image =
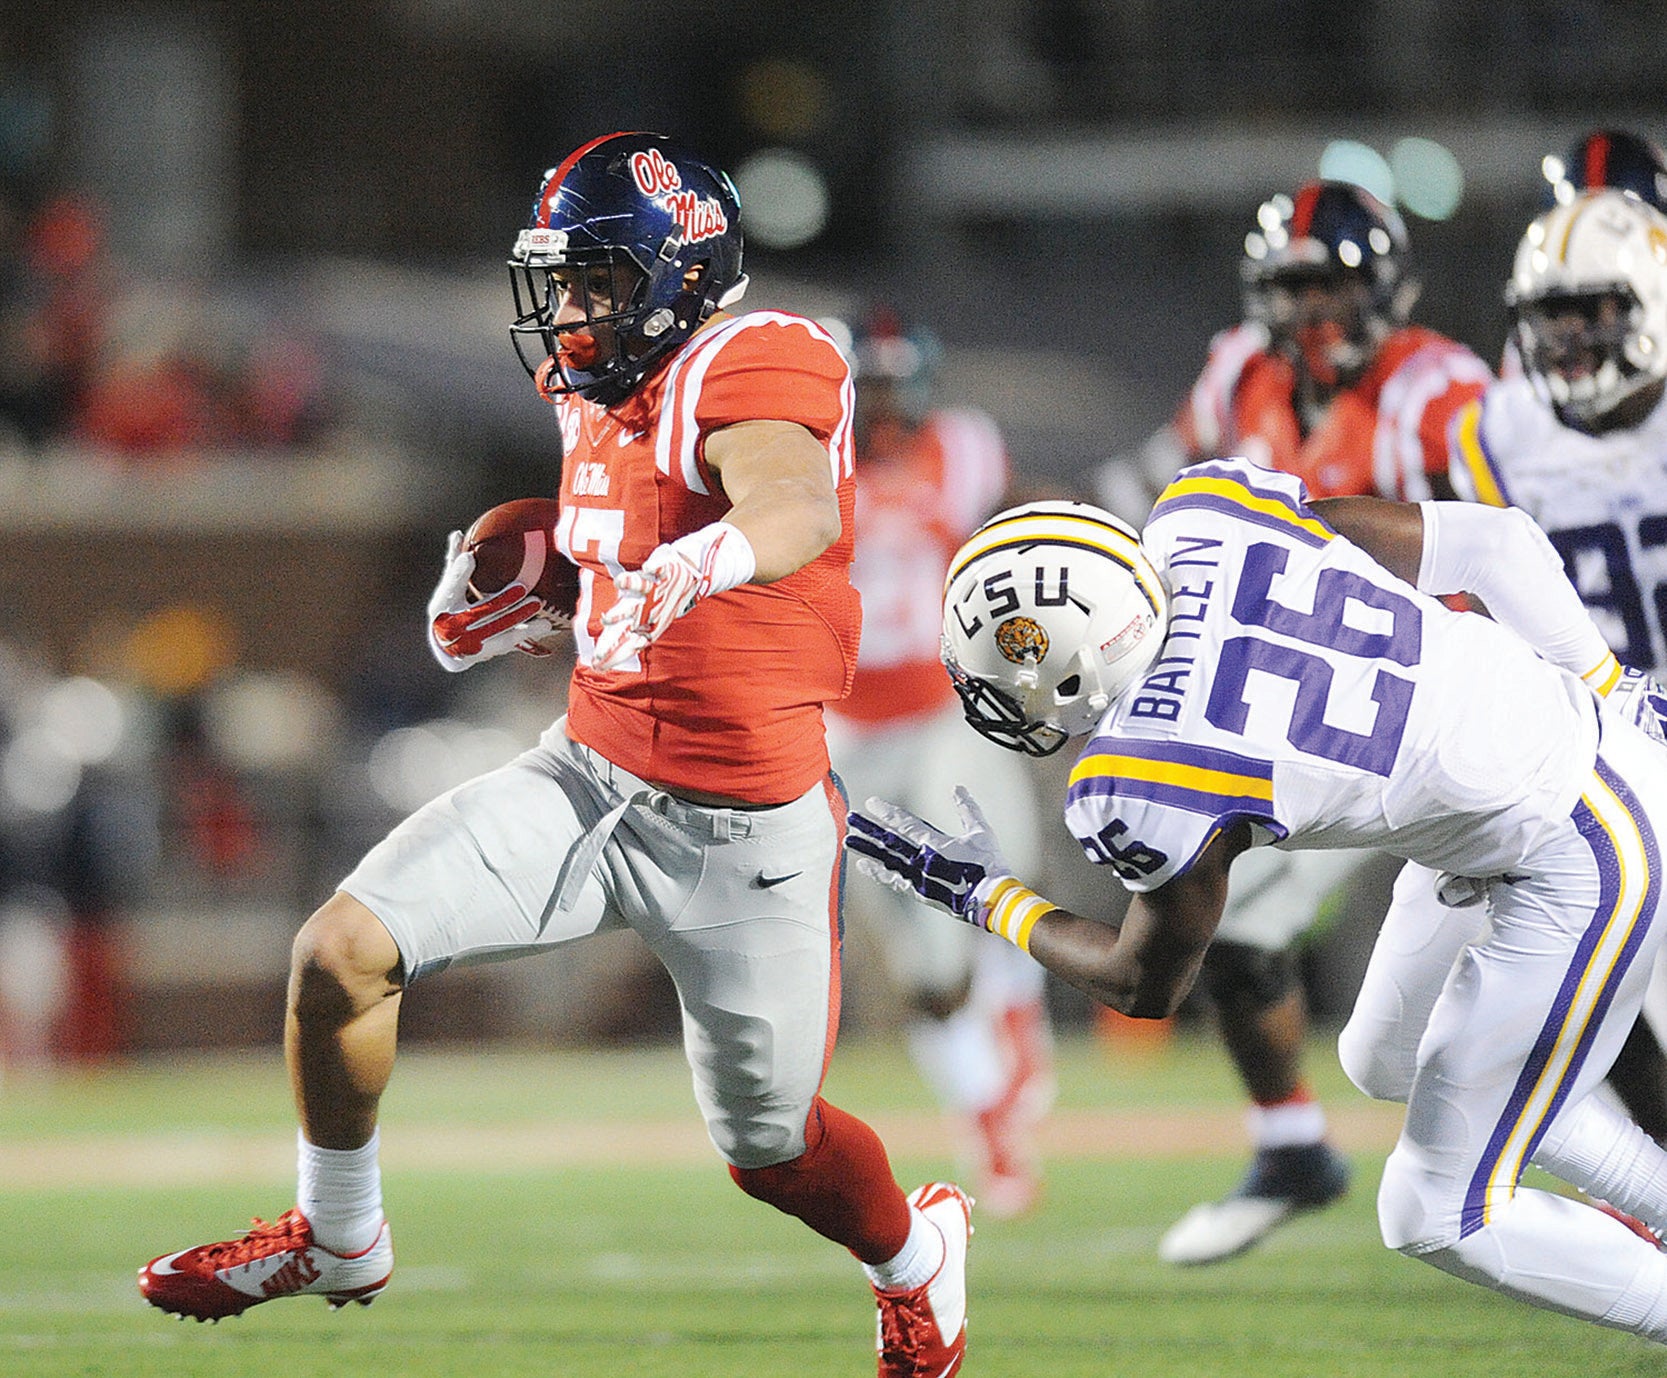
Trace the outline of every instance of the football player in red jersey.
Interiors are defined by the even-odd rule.
[[[1099,500],[1133,521],[1142,518],[1152,496],[1181,466],[1239,454],[1266,468],[1298,475],[1314,497],[1374,495],[1410,501],[1453,496],[1447,476],[1447,431],[1457,413],[1486,389],[1492,374],[1471,349],[1409,320],[1419,286],[1410,272],[1406,229],[1395,210],[1353,183],[1317,180],[1262,204],[1244,246],[1245,320],[1214,337],[1206,364],[1174,419],[1133,462],[1107,464],[1095,478]],[[1295,956],[1296,942],[1362,861],[1361,853],[1260,851],[1235,870],[1228,908],[1202,974],[1226,1045],[1254,1104],[1249,1119],[1256,1152],[1248,1173],[1228,1197],[1193,1208],[1160,1242],[1160,1256],[1181,1265],[1213,1262],[1244,1251],[1293,1215],[1337,1200],[1348,1187],[1348,1164],[1326,1140],[1326,1119],[1303,1074],[1301,1055],[1309,1024]]]
[[[393,1065],[400,998],[407,984],[456,963],[542,952],[627,924],[639,932],[676,981],[696,1097],[712,1140],[740,1189],[797,1217],[859,1259],[879,1300],[879,1374],[954,1373],[963,1358],[970,1201],[953,1184],[930,1183],[905,1196],[872,1129],[819,1094],[839,1021],[843,800],[825,750],[822,708],[848,691],[856,659],[860,607],[848,576],[853,537],[852,387],[845,359],[823,327],[785,311],[728,312],[744,290],[738,196],[723,173],[659,134],[622,133],[591,140],[547,173],[510,263],[518,310],[511,336],[562,427],[560,549],[581,568],[568,710],[528,753],[424,806],[369,853],[297,935],[285,1038],[301,1124],[298,1206],[240,1239],[169,1254],[141,1269],[141,1291],[163,1310],[212,1319],[282,1295],[322,1294],[334,1305],[373,1299],[393,1266],[377,1167],[377,1106]],[[448,670],[546,641],[558,621],[518,584],[472,604],[466,594],[473,559],[454,532],[430,608],[431,650]]]
[[[851,332],[850,353],[856,390],[857,537],[852,577],[863,598],[863,638],[852,693],[829,709],[829,747],[836,770],[854,800],[881,793],[923,813],[948,809],[957,782],[985,797],[1027,865],[1036,862],[1041,842],[1036,794],[1026,763],[988,743],[968,739],[957,698],[939,659],[941,589],[951,554],[1009,495],[1012,478],[1006,447],[993,417],[978,408],[944,405],[937,396],[938,343],[930,333],[880,308]],[[853,876],[847,909],[854,922],[870,919],[879,957],[902,1002],[904,1037],[917,1070],[953,1122],[983,1216],[1015,1217],[1033,1208],[1042,1186],[1033,1133],[1054,1095],[1053,1049],[1041,968],[932,917],[918,900]]]

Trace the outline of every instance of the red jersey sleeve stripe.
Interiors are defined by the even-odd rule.
[[[801,328],[836,352],[838,347],[829,333],[808,319],[790,314],[759,310],[735,318],[694,337],[690,347],[679,357],[667,379],[656,441],[656,465],[662,474],[676,471],[689,490],[703,494],[710,491],[701,474],[697,414],[704,379],[722,349],[749,330],[772,326]],[[854,390],[848,375],[841,386],[841,413],[827,444],[831,478],[835,486],[854,469],[851,438],[854,409]]]
[[[662,424],[658,445],[664,446],[664,454],[657,453],[657,463],[663,472],[670,473],[673,462],[685,487],[693,492],[705,494],[710,491],[701,475],[699,459],[700,432],[696,417],[703,379],[723,346],[742,328],[747,318],[737,318],[713,328],[704,339],[697,336],[696,347],[688,352],[677,377],[668,384],[666,402],[670,424]]]

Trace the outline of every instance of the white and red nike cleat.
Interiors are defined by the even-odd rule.
[[[310,1222],[296,1209],[290,1209],[271,1224],[256,1218],[248,1232],[236,1240],[202,1245],[155,1259],[139,1270],[139,1289],[147,1301],[166,1312],[203,1321],[236,1315],[261,1302],[294,1295],[322,1295],[334,1310],[353,1301],[367,1306],[387,1285],[394,1265],[390,1231],[385,1221],[375,1241],[362,1252],[342,1256],[314,1243]]]
[[[935,1275],[924,1285],[904,1293],[875,1292],[878,1300],[878,1378],[946,1378],[960,1371],[965,1353],[967,1300],[965,1274],[969,1239],[973,1231],[970,1219],[972,1201],[956,1185],[932,1182],[917,1189],[909,1199],[943,1235],[946,1255]]]

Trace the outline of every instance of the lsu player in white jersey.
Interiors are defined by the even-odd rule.
[[[1652,1223],[1667,1223],[1667,1153],[1594,1092],[1635,1018],[1662,934],[1662,831],[1667,828],[1667,751],[1601,700],[1578,673],[1612,657],[1528,518],[1461,503],[1398,504],[1365,497],[1310,503],[1300,480],[1232,459],[1191,466],[1160,496],[1142,537],[1097,508],[1041,503],[997,515],[961,548],[945,590],[945,660],[974,727],[1005,745],[1053,747],[1089,733],[1069,784],[1065,819],[1086,850],[1135,893],[1120,928],[1057,909],[1013,875],[975,800],[962,793],[960,831],[950,834],[878,798],[853,815],[847,844],[866,869],[1023,948],[1053,974],[1136,1018],[1170,1015],[1193,984],[1222,912],[1231,862],[1251,846],[1380,848],[1440,872],[1447,895],[1473,894],[1490,920],[1448,966],[1425,967],[1424,1008],[1408,1014],[1421,1036],[1402,1134],[1385,1167],[1378,1205],[1386,1245],[1519,1299],[1667,1343],[1667,1255],[1603,1211],[1520,1180],[1530,1161]],[[1498,620],[1451,611],[1436,595],[1477,594]]]
[[[1546,532],[1621,663],[1645,670],[1667,668],[1667,362],[1667,216],[1621,190],[1585,192],[1535,218],[1521,240],[1507,293],[1524,376],[1499,382],[1460,414],[1453,432],[1450,478],[1459,496],[1497,506],[1521,506]]]
[[[1451,480],[1459,496],[1492,505],[1521,507],[1546,531],[1575,587],[1622,665],[1659,676],[1667,669],[1667,232],[1667,217],[1634,194],[1602,188],[1560,191],[1555,205],[1532,221],[1519,244],[1506,295],[1513,319],[1512,345],[1523,371],[1493,386],[1460,414],[1452,433]],[[1611,1081],[1632,1113],[1657,1139],[1667,1142],[1667,1085],[1663,1085],[1661,1044],[1667,1043],[1667,973],[1659,972],[1645,1005],[1646,1021],[1630,1040]],[[1599,148],[1588,138],[1582,168],[1619,139],[1609,135]]]
[[[1208,362],[1170,426],[1145,449],[1149,457],[1168,449],[1171,460],[1139,510],[1141,514],[1182,464],[1237,454],[1302,478],[1311,496],[1449,497],[1447,434],[1454,416],[1492,381],[1487,367],[1468,348],[1409,319],[1420,288],[1406,228],[1393,208],[1348,182],[1318,180],[1258,207],[1241,262],[1246,320],[1213,340]],[[1379,909],[1365,882],[1366,855],[1338,849],[1298,852],[1258,848],[1235,869],[1233,892],[1198,984],[1247,1096],[1246,1125],[1254,1151],[1247,1169],[1227,1194],[1195,1204],[1158,1240],[1158,1257],[1176,1265],[1212,1264],[1254,1247],[1287,1220],[1343,1198],[1350,1181],[1348,1159],[1330,1141],[1325,1107],[1307,1076],[1308,1009],[1300,952],[1345,900]],[[1096,487],[1114,509],[1122,499],[1109,479],[1131,467],[1114,462],[1101,469]]]
[[[939,663],[939,597],[948,561],[964,539],[1008,498],[1012,475],[1005,444],[994,419],[981,409],[942,405],[937,396],[938,342],[881,307],[856,326],[828,323],[850,359],[855,392],[856,539],[851,577],[863,600],[862,637],[850,693],[826,710],[829,756],[852,798],[881,793],[925,814],[952,806],[952,787],[961,781],[990,801],[1017,865],[1034,867],[1041,843],[1035,788],[1025,762],[964,732],[956,696]],[[1053,1046],[1041,969],[1010,948],[978,941],[969,930],[944,924],[916,900],[856,876],[847,884],[847,923],[864,924],[903,1007],[903,1034],[915,1067],[950,1121],[984,1217],[1020,1217],[1035,1205],[1043,1184],[1034,1133],[1054,1094]]]

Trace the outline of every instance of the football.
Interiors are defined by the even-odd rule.
[[[554,533],[559,514],[559,502],[553,498],[525,498],[498,504],[477,518],[465,535],[464,547],[475,555],[475,570],[468,587],[472,598],[486,598],[511,583],[525,584],[564,625],[570,625],[579,599],[579,569],[557,549]]]

